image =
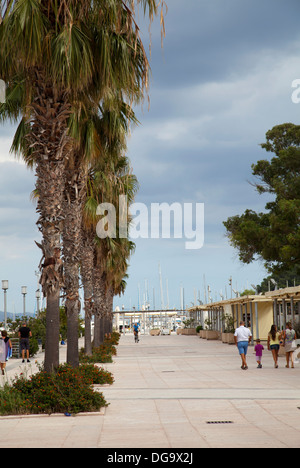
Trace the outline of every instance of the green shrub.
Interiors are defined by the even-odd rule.
[[[91,385],[96,384],[100,385],[107,384],[113,384],[114,380],[112,373],[96,366],[93,364],[82,364],[79,368],[80,373],[87,382],[90,381]]]
[[[31,338],[30,341],[30,355],[31,357],[35,356],[38,352],[39,351],[39,347],[38,340],[35,338]]]
[[[113,345],[118,345],[120,340],[121,334],[119,332],[115,332],[115,331],[110,334],[110,337],[106,338],[105,337],[105,342],[108,341]]]
[[[121,334],[114,332],[105,337],[103,344],[98,347],[94,348],[91,356],[86,355],[83,348],[80,352],[79,358],[81,363],[112,363],[112,356],[117,354],[116,344],[118,345]]]
[[[93,348],[93,351],[91,356],[89,356],[85,354],[83,348],[80,352],[79,358],[81,363],[112,363],[112,354],[111,349],[103,345],[102,345],[98,348]]]
[[[17,377],[10,388],[7,384],[3,389],[0,389],[0,408],[1,414],[30,414],[73,413],[99,411],[101,407],[108,406],[102,394],[93,390],[92,385],[95,383],[101,383],[108,379],[112,380],[112,376],[110,376],[104,371],[93,366],[80,366],[77,370],[66,364],[59,366],[57,373],[49,374],[43,371],[33,375],[28,380],[23,376]]]
[[[109,342],[104,342],[104,344],[102,345],[100,345],[99,350],[101,352],[109,354],[116,356],[117,355],[117,351],[116,346]]]
[[[27,413],[23,406],[23,399],[21,395],[14,391],[10,385],[7,382],[4,386],[0,388],[0,416],[9,415],[17,415]]]

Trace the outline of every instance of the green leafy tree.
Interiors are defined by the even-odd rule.
[[[257,289],[258,293],[264,293],[272,289],[272,290],[276,288],[279,289],[296,286],[300,285],[300,276],[297,270],[297,266],[286,271],[278,273],[274,272],[263,280],[260,285],[257,285]]]
[[[255,295],[257,293],[252,289],[246,289],[240,294],[241,298],[243,296]]]
[[[275,198],[266,204],[265,212],[257,213],[249,208],[240,216],[234,216],[227,219],[224,223],[230,243],[238,250],[240,260],[245,263],[249,263],[258,258],[263,260],[267,269],[273,273],[285,272],[292,269],[300,273],[300,126],[289,123],[276,126],[266,134],[266,142],[261,145],[266,151],[274,154],[271,160],[261,160],[252,166],[252,173],[259,180],[254,184],[259,194],[268,193]]]

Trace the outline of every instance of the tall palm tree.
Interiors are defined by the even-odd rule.
[[[74,140],[69,131],[69,124],[72,114],[82,100],[82,96],[92,95],[95,89],[98,100],[108,87],[131,90],[127,96],[132,99],[147,86],[148,74],[148,60],[139,38],[138,29],[135,22],[134,1],[108,1],[93,0],[80,2],[73,0],[17,0],[6,2],[5,7],[1,13],[0,36],[1,47],[0,56],[0,75],[7,83],[22,82],[24,91],[20,104],[23,126],[26,130],[27,145],[35,164],[39,197],[37,210],[39,214],[38,225],[43,237],[41,245],[43,253],[42,273],[41,280],[44,294],[47,298],[47,329],[45,367],[49,371],[58,366],[59,316],[59,302],[60,290],[63,285],[62,264],[60,253],[62,226],[64,222],[65,164],[74,153]],[[148,9],[150,18],[157,13],[157,5],[155,0],[136,0],[144,9]],[[135,59],[138,55],[141,61],[136,69],[137,73],[129,73],[133,70],[130,56]]]
[[[137,122],[131,107],[124,102],[120,92],[107,90],[105,98],[97,108],[90,111],[90,113],[81,110],[80,121],[74,119],[73,123],[75,130],[71,126],[71,130],[81,134],[79,141],[78,150],[73,158],[70,158],[65,170],[66,178],[64,207],[65,219],[62,235],[63,241],[63,255],[65,267],[64,271],[66,298],[66,307],[68,319],[68,334],[67,341],[68,345],[67,360],[74,366],[79,365],[78,340],[77,332],[80,307],[78,288],[79,284],[79,268],[82,249],[82,214],[86,196],[86,187],[88,179],[88,168],[98,164],[98,168],[102,167],[109,178],[110,163],[106,162],[110,158],[117,157],[126,148],[126,139],[129,129],[129,124]],[[89,248],[85,241],[85,249]],[[84,240],[88,238],[85,232]]]
[[[65,220],[63,226],[63,255],[65,267],[64,274],[66,297],[66,307],[68,319],[68,346],[67,359],[74,367],[79,364],[77,329],[78,314],[80,309],[78,289],[79,281],[78,276],[80,236],[80,215],[84,201],[84,192],[83,188],[85,184],[87,171],[83,167],[86,163],[86,158],[90,159],[90,153],[96,153],[98,157],[98,151],[94,151],[94,134],[98,135],[94,127],[94,121],[89,118],[90,109],[95,112],[95,105],[100,101],[100,112],[103,112],[103,102],[114,108],[115,93],[123,93],[131,103],[139,101],[143,95],[144,89],[147,85],[149,64],[131,12],[122,2],[121,14],[119,11],[118,22],[113,24],[113,32],[115,36],[109,48],[112,58],[113,66],[110,71],[108,84],[104,91],[99,87],[97,74],[86,103],[86,95],[79,102],[79,120],[71,118],[71,133],[76,140],[81,130],[83,113],[88,120],[88,138],[84,138],[87,151],[78,150],[73,153],[75,157],[72,161],[72,170],[68,170],[65,182]],[[112,135],[116,130],[116,119],[108,130]],[[96,138],[96,150],[99,145],[99,138]],[[96,36],[95,49],[98,44]],[[100,146],[104,145],[100,138]],[[101,76],[101,86],[104,80]],[[114,99],[109,99],[112,94]],[[145,6],[149,2],[143,2]],[[132,7],[135,2],[131,2]],[[114,68],[117,63],[116,71]]]
[[[126,237],[120,237],[120,231],[119,220],[118,218],[116,238],[112,238],[100,239],[98,243],[99,254],[97,267],[103,272],[103,286],[102,295],[103,301],[98,312],[104,320],[104,332],[111,332],[112,322],[113,302],[114,296],[119,295],[124,292],[126,283],[125,278],[127,277],[128,261],[135,249],[135,244]],[[138,186],[136,177],[132,174],[126,158],[120,158],[115,169],[116,185],[111,194],[114,205],[118,214],[120,212],[119,199],[119,195],[125,195],[127,202],[127,217],[126,221],[127,225],[127,234],[131,220],[129,212],[131,203],[133,202]]]
[[[110,239],[109,242],[105,242],[106,246],[98,245],[98,251],[96,251],[95,268],[99,274],[94,276],[94,293],[95,313],[96,317],[95,322],[95,346],[97,347],[103,340],[104,334],[111,331],[112,322],[113,302],[114,296],[122,294],[124,292],[126,284],[125,279],[127,276],[126,272],[128,267],[128,260],[132,254],[135,248],[135,244],[127,239],[120,239],[114,240]],[[106,262],[103,262],[103,250],[108,248],[108,254],[106,258]]]
[[[95,346],[99,345],[103,337],[100,333],[100,329],[103,317],[109,315],[112,311],[112,303],[113,297],[121,292],[121,286],[122,280],[126,273],[127,267],[127,261],[134,249],[134,244],[126,238],[120,238],[119,233],[119,225],[117,221],[117,235],[115,239],[108,237],[104,239],[96,239],[92,237],[94,250],[93,273],[90,277],[91,284],[89,291],[93,293],[93,312],[95,316]],[[133,200],[138,186],[136,177],[132,174],[127,158],[123,156],[113,159],[111,154],[108,159],[91,172],[88,197],[86,207],[86,217],[88,221],[86,232],[95,233],[98,219],[96,215],[97,207],[100,203],[109,202],[116,208],[116,212],[119,212],[119,195],[125,195],[127,198],[127,206],[129,207]],[[91,347],[88,342],[86,348],[90,352]],[[126,220],[128,226],[130,222],[130,215]],[[86,300],[90,300],[89,294]],[[82,283],[86,284],[85,278]]]
[[[80,88],[79,73],[82,80],[87,82],[87,70],[91,70],[91,53],[89,45],[81,40],[75,27],[67,34],[69,23],[65,6],[56,12],[50,2],[31,0],[12,1],[0,27],[1,53],[1,75],[8,83],[23,79],[24,89],[21,105],[23,120],[27,125],[26,140],[36,167],[37,182],[36,187],[39,194],[37,210],[39,214],[38,225],[43,237],[41,245],[44,259],[41,280],[44,294],[47,298],[47,329],[45,366],[48,371],[59,364],[58,346],[59,336],[59,303],[60,289],[63,283],[62,270],[62,262],[60,258],[60,236],[63,219],[64,165],[72,150],[72,143],[68,129],[68,121],[72,111],[72,95],[71,80],[75,79],[74,86],[76,91]],[[79,53],[83,64],[82,73],[74,69],[74,64],[79,61]],[[70,52],[77,55],[76,59],[67,64]],[[78,41],[77,47],[73,47],[77,37]]]
[[[95,189],[94,185],[96,168],[105,174],[106,181],[110,179],[111,166],[107,162],[115,158],[125,150],[126,146],[126,136],[128,132],[128,125],[129,121],[135,122],[134,114],[126,104],[120,100],[115,98],[114,103],[111,102],[112,95],[108,102],[104,102],[101,107],[101,117],[97,115],[93,117],[95,124],[96,135],[99,143],[95,148],[99,154],[95,156],[90,164],[89,176],[87,182],[86,188],[87,192],[85,207],[83,212],[81,234],[81,240],[82,244],[80,250],[81,254],[80,258],[81,262],[80,266],[81,276],[84,292],[85,326],[85,350],[86,354],[91,354],[92,350],[91,329],[91,320],[93,313],[93,278],[98,275],[98,271],[94,271],[94,263],[96,243],[96,232],[97,218],[96,214],[98,202],[94,195]],[[109,184],[102,184],[102,190],[108,190]]]

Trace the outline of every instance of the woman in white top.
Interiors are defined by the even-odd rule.
[[[293,330],[291,321],[286,324],[286,329],[283,333],[282,337],[284,341],[285,345],[286,359],[286,363],[287,361],[286,367],[289,368],[289,362],[291,358],[291,367],[294,368],[293,355],[293,353],[295,349],[294,345],[294,341],[297,337],[295,330]]]

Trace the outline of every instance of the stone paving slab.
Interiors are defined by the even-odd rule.
[[[163,449],[188,448],[247,448],[256,447],[277,448],[300,447],[300,364],[294,369],[286,369],[284,357],[279,360],[279,369],[274,369],[271,354],[266,350],[263,357],[263,369],[257,369],[253,348],[249,348],[248,361],[249,369],[245,371],[240,370],[240,359],[235,347],[217,342],[202,340],[195,336],[174,335],[153,337],[143,336],[138,344],[134,343],[132,335],[122,336],[114,363],[102,365],[114,374],[115,382],[112,386],[101,389],[109,404],[103,416],[59,417],[4,420],[0,422],[0,447],[49,447],[78,448],[85,447],[114,449],[119,448],[159,448]]]

